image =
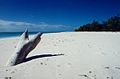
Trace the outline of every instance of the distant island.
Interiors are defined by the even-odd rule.
[[[120,31],[120,17],[119,12],[117,15],[112,17],[105,21],[104,21],[101,23],[95,20],[94,19],[92,23],[90,23],[83,25],[76,29],[74,30],[78,32],[79,31],[116,31],[114,32]]]

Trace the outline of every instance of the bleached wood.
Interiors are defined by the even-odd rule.
[[[27,29],[21,36],[18,44],[16,48],[16,51],[15,52],[8,61],[6,66],[12,66],[22,63],[28,54],[36,47],[39,42],[40,42],[42,33],[40,33],[36,34],[36,35],[33,39],[29,40],[28,41],[29,37]]]

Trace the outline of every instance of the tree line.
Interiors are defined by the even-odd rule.
[[[107,20],[101,23],[95,20],[93,20],[93,22],[83,25],[76,29],[74,30],[77,31],[120,31],[120,15],[118,14],[115,16],[111,17]]]

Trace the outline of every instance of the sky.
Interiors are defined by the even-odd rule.
[[[32,32],[35,31],[51,32],[62,31],[73,31],[73,30],[81,25],[91,22],[94,19],[101,22],[108,19],[110,17],[115,15],[120,12],[120,0],[0,0],[0,32],[15,32],[24,31],[26,27],[27,28]]]

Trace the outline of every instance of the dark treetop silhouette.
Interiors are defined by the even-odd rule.
[[[119,12],[117,15],[110,18],[108,20],[101,23],[100,23],[97,21],[93,20],[93,22],[91,23],[86,24],[79,27],[80,28],[75,29],[75,31],[115,31],[113,32],[118,31],[120,32],[120,17]]]

